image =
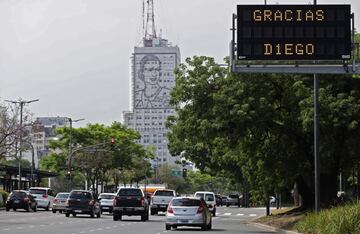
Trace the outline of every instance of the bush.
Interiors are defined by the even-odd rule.
[[[317,214],[313,213],[307,215],[303,220],[296,224],[295,228],[300,232],[310,234],[360,234],[360,202],[350,204],[322,211]]]
[[[3,200],[2,204],[0,201],[0,207],[3,207],[8,196],[9,195],[6,191],[0,190],[0,196],[2,196]]]

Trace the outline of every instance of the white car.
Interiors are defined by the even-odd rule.
[[[205,203],[206,201],[207,206],[214,217],[216,216],[216,203],[215,194],[213,192],[205,191],[197,191],[194,196],[197,197],[204,199]]]
[[[51,207],[52,208],[54,197],[54,195],[52,189],[44,187],[32,187],[29,189],[29,193],[34,196],[36,201],[37,201],[37,207],[39,208],[43,208],[48,211]]]
[[[116,196],[116,194],[114,193],[102,193],[100,194],[99,195],[100,205],[101,213],[106,212],[112,213],[113,209],[113,201]]]

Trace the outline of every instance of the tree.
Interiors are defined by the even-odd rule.
[[[176,156],[181,153],[196,164],[202,171],[221,172],[231,173],[240,182],[249,183],[253,200],[266,201],[269,195],[290,189],[297,182],[305,207],[311,207],[313,203],[313,96],[312,78],[304,75],[246,74],[233,74],[217,65],[211,57],[196,57],[186,59],[186,64],[180,65],[176,72],[176,85],[172,93],[171,105],[176,106],[177,115],[168,119],[168,125],[171,129],[169,136],[171,153]],[[359,138],[358,113],[360,113],[359,97],[360,80],[345,76],[327,76],[320,76],[320,101],[321,123],[320,128],[322,139],[320,143],[322,192],[327,193],[321,197],[324,204],[330,204],[336,197],[336,178],[340,169],[348,171],[360,161],[357,142]]]
[[[84,177],[96,190],[100,181],[106,181],[119,182],[119,178],[123,178],[123,172],[129,170],[133,175],[132,181],[142,178],[138,173],[140,166],[142,171],[149,171],[149,165],[145,163],[145,159],[152,156],[147,150],[135,142],[141,136],[136,132],[127,128],[119,123],[115,122],[111,126],[107,126],[100,124],[89,124],[85,127],[76,129],[65,127],[57,129],[58,140],[50,143],[51,149],[60,149],[60,153],[54,153],[51,159],[44,159],[40,164],[46,169],[60,169],[66,172],[66,166],[69,158],[69,154],[68,150],[69,146],[70,130],[73,147],[72,156],[73,178]],[[111,139],[115,139],[115,144],[111,144]],[[115,176],[110,179],[109,176]],[[80,183],[78,186],[82,186]]]

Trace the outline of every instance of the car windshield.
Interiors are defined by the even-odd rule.
[[[142,193],[140,189],[120,189],[118,193],[118,196],[142,196]]]
[[[156,191],[155,196],[174,196],[174,195],[173,191],[167,191],[161,190],[163,191]]]
[[[102,199],[114,199],[115,195],[103,194],[101,194],[100,197]]]
[[[185,199],[176,199],[172,200],[172,206],[199,206],[201,205],[201,201],[197,199],[187,199],[183,198]]]
[[[69,198],[76,199],[91,199],[91,194],[89,192],[79,191],[73,191],[72,193],[71,191]]]
[[[42,194],[40,195],[46,194],[46,190],[42,189],[31,189],[28,191],[32,194]]]
[[[10,195],[11,198],[22,198],[26,197],[26,193],[25,192],[15,191],[17,192],[12,192]]]
[[[67,193],[58,193],[56,197],[57,198],[68,198],[69,196],[69,194]]]

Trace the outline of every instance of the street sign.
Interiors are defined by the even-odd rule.
[[[350,22],[351,16],[350,9],[350,5],[237,5],[237,60],[347,60],[351,59],[351,31]]]
[[[172,170],[171,173],[172,176],[181,176],[181,171],[179,170]]]

